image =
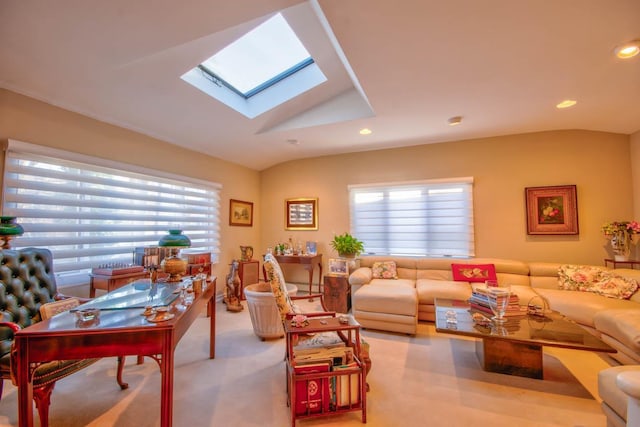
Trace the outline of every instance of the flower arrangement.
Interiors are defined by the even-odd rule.
[[[640,224],[636,221],[616,221],[603,224],[602,231],[607,237],[611,237],[619,232],[625,232],[629,234],[640,234]]]
[[[633,235],[640,234],[640,224],[636,221],[616,221],[603,224],[601,229],[604,235],[611,240],[611,245],[616,255],[619,256],[628,257]]]

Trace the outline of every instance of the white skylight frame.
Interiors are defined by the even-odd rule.
[[[278,13],[185,74],[181,78],[202,91],[224,103],[249,118],[253,118],[324,82],[326,78],[295,33],[282,15]],[[257,77],[247,77],[246,70],[259,72]],[[225,65],[230,60],[238,61],[236,66]],[[278,59],[269,66],[270,59]],[[286,55],[289,51],[294,55]]]

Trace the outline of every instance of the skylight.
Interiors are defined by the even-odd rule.
[[[301,69],[313,63],[311,56],[281,14],[279,13],[229,45],[201,64],[202,69],[242,96],[248,98],[265,89]]]
[[[219,51],[208,59],[184,74],[181,78],[200,90],[251,119],[311,89],[327,80],[324,75],[282,14],[278,13]]]

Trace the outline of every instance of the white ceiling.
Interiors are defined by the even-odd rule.
[[[640,37],[640,1],[636,0],[401,0],[318,0],[320,13],[315,1],[277,0],[134,0],[0,0],[0,86],[111,123],[258,170],[289,160],[332,154],[545,130],[584,129],[630,134],[640,130],[640,57],[624,62],[612,56],[614,46]],[[251,120],[186,84],[179,76],[281,9],[330,81],[271,111]],[[559,111],[554,106],[567,97],[579,101],[574,108]],[[339,49],[331,50],[331,38],[323,28],[321,17],[325,16]],[[463,124],[453,127],[447,125],[448,117],[463,115]],[[367,126],[374,134],[362,137],[357,131]],[[347,60],[346,68],[340,63],[340,48]],[[341,117],[347,120],[323,124]],[[350,68],[357,80],[350,78]]]

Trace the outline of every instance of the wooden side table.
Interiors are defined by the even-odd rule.
[[[351,288],[348,282],[348,276],[342,276],[324,275],[324,302],[327,310],[339,313],[347,313],[351,307]]]
[[[293,326],[290,321],[284,322],[284,329],[286,337],[286,368],[288,403],[291,420],[291,427],[296,427],[296,419],[319,417],[341,413],[355,411],[361,412],[361,422],[366,424],[366,393],[365,366],[361,359],[360,330],[360,325],[352,316],[348,316],[348,322],[343,324],[336,317],[310,318],[308,326],[300,327]],[[343,370],[338,370],[331,366],[328,370],[310,372],[304,372],[297,370],[305,365],[298,364],[295,357],[294,343],[298,334],[310,334],[323,332],[337,332],[348,346],[353,347],[353,363]],[[321,397],[314,408],[301,399],[307,399],[312,390],[320,390]],[[343,387],[332,391],[329,384],[338,383]],[[296,394],[300,388],[305,394],[299,398]],[[330,364],[325,361],[319,364]],[[322,391],[326,388],[327,392]]]
[[[610,262],[612,264],[614,269],[619,265],[624,266],[622,267],[627,266],[628,268],[635,269],[637,265],[639,269],[640,267],[640,261],[636,260],[632,260],[620,261],[613,259],[605,259],[604,262],[605,263],[605,267],[608,267]]]
[[[317,264],[319,269],[318,278],[318,293],[320,293],[321,280],[323,267],[322,266],[322,254],[317,254],[315,255],[273,255],[279,264],[299,264],[309,272],[309,293],[312,294],[313,278],[313,272]],[[267,281],[266,276],[266,271],[265,274],[265,281]]]

